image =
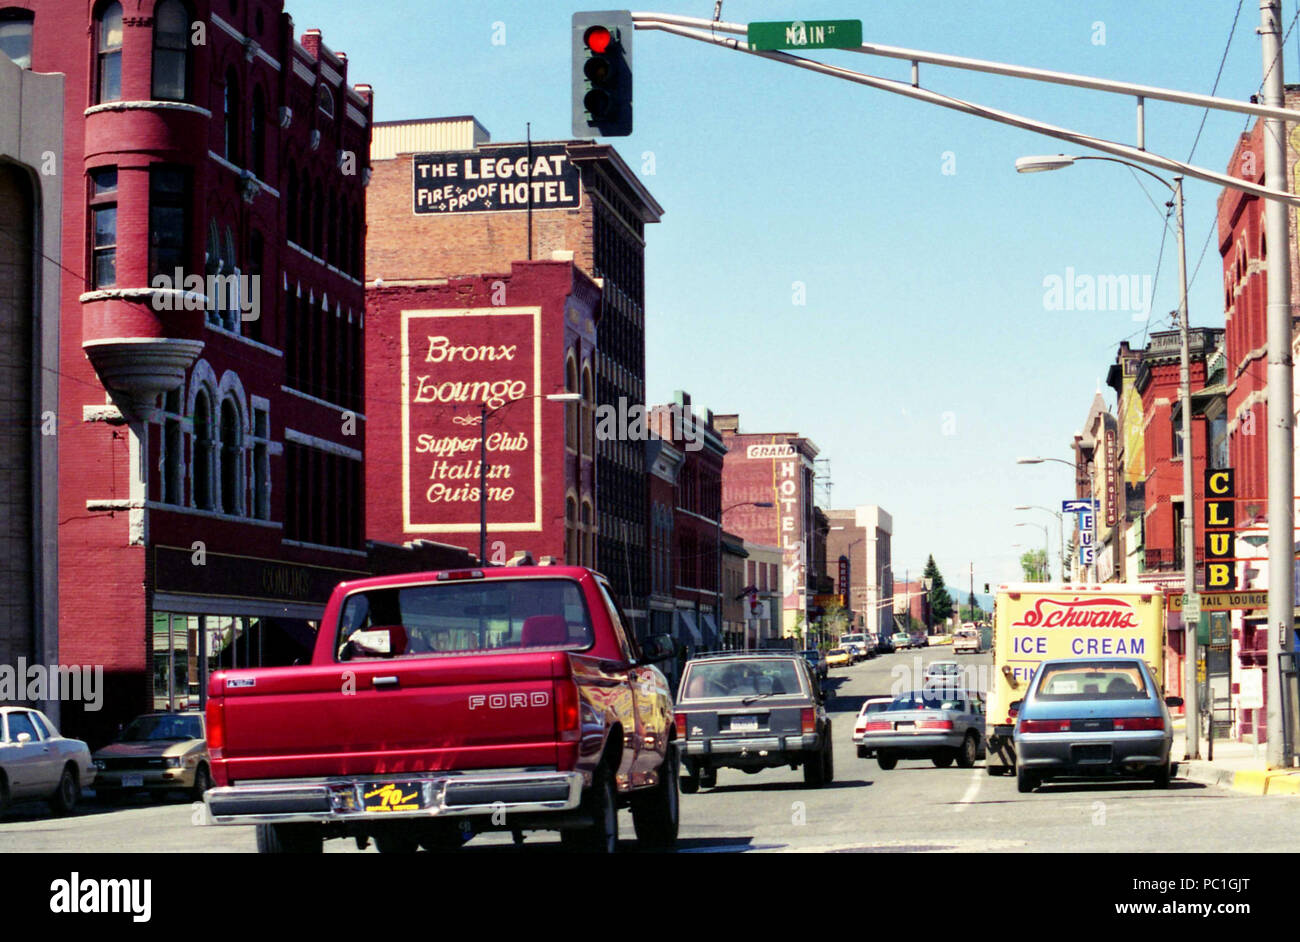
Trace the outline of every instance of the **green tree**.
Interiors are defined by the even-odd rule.
[[[1020,557],[1020,561],[1026,582],[1047,582],[1047,554],[1045,550],[1033,550],[1025,553]]]
[[[943,578],[931,554],[928,558],[923,577],[932,580],[928,595],[930,606],[932,624],[937,624],[950,617],[954,610],[953,600],[946,589]]]
[[[832,641],[837,641],[840,636],[849,632],[850,628],[849,612],[836,600],[826,605],[822,621],[823,628],[828,636]]]

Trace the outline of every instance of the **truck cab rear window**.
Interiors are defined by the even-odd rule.
[[[372,658],[422,657],[465,654],[508,653],[539,649],[556,650],[582,650],[591,646],[594,638],[589,614],[579,585],[568,579],[494,579],[363,590],[349,596],[344,605],[337,636],[336,655],[339,661]]]

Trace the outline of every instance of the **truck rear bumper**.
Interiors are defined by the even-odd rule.
[[[384,820],[531,812],[560,812],[578,808],[584,779],[580,772],[527,771],[502,773],[430,773],[359,778],[354,777],[227,786],[212,789],[204,796],[210,822],[217,825],[245,825],[271,823]],[[377,790],[395,784],[400,797],[390,810],[377,810],[373,798]]]
[[[767,736],[740,738],[686,739],[685,744],[685,755],[693,758],[716,755],[738,755],[772,753],[785,753],[816,750],[820,745],[819,737],[815,734],[801,734],[774,734]]]

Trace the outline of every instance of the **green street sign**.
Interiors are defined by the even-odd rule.
[[[862,22],[858,20],[819,20],[809,21],[755,22],[748,24],[747,38],[751,50],[766,50],[838,48],[854,48],[862,45]]]

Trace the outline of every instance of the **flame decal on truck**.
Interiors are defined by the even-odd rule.
[[[1122,599],[1105,597],[1093,599],[1076,599],[1068,601],[1049,598],[1039,598],[1032,608],[1025,611],[1020,620],[1011,623],[1010,627],[1055,628],[1136,629],[1140,627],[1137,614],[1132,605]]]

